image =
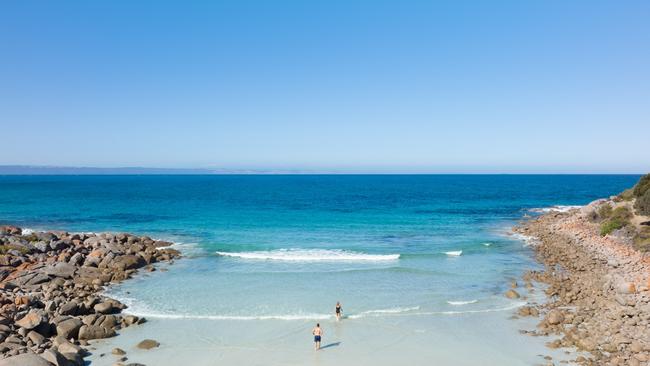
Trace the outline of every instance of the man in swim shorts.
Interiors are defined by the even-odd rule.
[[[321,342],[322,330],[319,323],[318,322],[316,326],[312,331],[313,336],[314,334],[315,350],[319,350],[320,348]]]

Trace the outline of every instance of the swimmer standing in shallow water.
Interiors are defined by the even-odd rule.
[[[335,309],[335,313],[337,321],[339,321],[341,319],[342,315],[342,307],[340,303],[341,302],[337,302]]]
[[[314,334],[315,350],[319,350],[320,349],[321,341],[321,337],[323,333],[319,323],[317,323],[315,328],[312,331],[313,336]]]

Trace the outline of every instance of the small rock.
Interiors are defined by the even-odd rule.
[[[39,345],[43,343],[45,339],[46,338],[42,335],[34,331],[30,331],[27,335],[27,336],[35,345]]]
[[[51,366],[50,363],[43,358],[35,354],[26,353],[24,354],[18,355],[7,358],[0,361],[0,366]]]
[[[34,311],[30,311],[29,313],[15,323],[18,326],[30,330],[35,328],[42,323],[44,319],[41,313]]]
[[[77,318],[69,318],[57,324],[56,329],[58,335],[62,336],[67,339],[73,338],[77,338],[78,333],[82,325],[82,321]]]
[[[520,298],[520,296],[518,292],[513,289],[508,289],[510,290],[506,291],[505,296],[510,299],[516,299]]]
[[[100,339],[112,337],[116,335],[115,330],[105,328],[100,326],[94,325],[83,325],[79,330],[79,339],[90,340],[96,339]]]
[[[638,353],[634,355],[634,359],[635,358],[641,362],[647,362],[649,360],[649,356],[646,354],[642,353]]]
[[[108,314],[112,312],[113,310],[113,306],[112,302],[106,301],[95,305],[94,308],[95,312],[102,314]]]
[[[546,322],[551,325],[556,325],[561,323],[564,321],[564,317],[562,313],[560,311],[556,310],[552,310],[547,314],[546,318]]]
[[[137,348],[144,349],[148,350],[149,349],[157,347],[160,345],[157,341],[149,339],[146,339],[137,344]]]
[[[62,263],[60,262],[53,265],[48,266],[43,269],[44,273],[51,276],[59,277],[68,279],[73,277],[75,270],[76,272],[76,268],[74,265],[67,263]]]
[[[616,285],[616,292],[620,294],[632,294],[636,293],[636,287],[634,283],[630,282],[621,282]]]
[[[69,361],[69,365],[81,366],[85,365],[83,358],[79,353],[62,353],[63,356]]]
[[[69,353],[80,354],[83,352],[82,348],[70,342],[66,339],[60,336],[59,336],[54,339],[53,343],[54,345],[60,353],[64,354],[64,355]]]
[[[589,339],[581,339],[579,340],[578,340],[577,344],[580,349],[587,351],[593,351],[596,347],[596,343]]]
[[[63,315],[74,315],[77,313],[78,305],[77,303],[73,301],[69,301],[63,305],[59,308],[59,313]]]
[[[630,350],[635,353],[639,353],[643,351],[643,347],[641,343],[637,341],[633,341],[630,345]]]
[[[67,366],[69,362],[68,361],[62,354],[57,351],[53,349],[48,349],[41,354],[41,357],[56,366]]]
[[[137,323],[139,319],[138,318],[137,316],[129,315],[125,316],[123,318],[124,323],[127,327]]]

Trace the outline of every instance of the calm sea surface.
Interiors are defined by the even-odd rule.
[[[340,300],[349,318],[445,314],[468,312],[497,311],[518,305],[502,296],[508,280],[533,265],[530,252],[521,241],[506,235],[508,228],[525,214],[535,214],[536,209],[559,205],[579,205],[620,192],[635,183],[639,176],[621,175],[385,175],[316,175],[304,176],[0,176],[0,222],[36,229],[64,229],[70,231],[104,231],[133,232],[176,241],[188,257],[164,272],[131,281],[111,291],[131,306],[130,311],[152,317],[211,319],[328,319],[335,301]]]

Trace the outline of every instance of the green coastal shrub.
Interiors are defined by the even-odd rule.
[[[613,210],[612,211],[610,217],[613,219],[618,219],[624,222],[628,222],[629,224],[629,219],[633,216],[632,212],[625,206],[620,206]]]
[[[601,222],[602,221],[606,219],[609,218],[613,210],[611,206],[612,205],[605,203],[607,204],[603,204],[597,211],[598,218]]]
[[[618,201],[630,201],[635,198],[634,193],[634,188],[629,188],[622,192],[617,196]]]
[[[600,235],[603,236],[607,235],[616,230],[620,229],[625,226],[625,225],[626,224],[619,220],[608,220],[604,222],[603,222],[600,227]]]
[[[630,218],[633,216],[629,209],[625,206],[617,207],[616,209],[612,209],[609,205],[609,214],[607,219],[601,223],[600,230],[601,237],[607,235],[614,231],[622,228],[630,224]]]
[[[645,191],[644,195],[636,198],[635,204],[634,206],[638,214],[643,215],[649,215],[650,217],[650,190],[646,190],[648,191]]]
[[[649,252],[650,250],[650,227],[644,227],[637,234],[634,238],[634,244],[637,249],[643,252]]]
[[[596,216],[594,221],[602,221],[600,222],[607,220],[612,214],[612,206],[608,203],[606,203],[601,206],[600,206],[596,212]]]
[[[638,198],[644,196],[649,190],[650,192],[650,174],[647,174],[640,178],[640,179],[634,187],[633,192],[634,196]]]

